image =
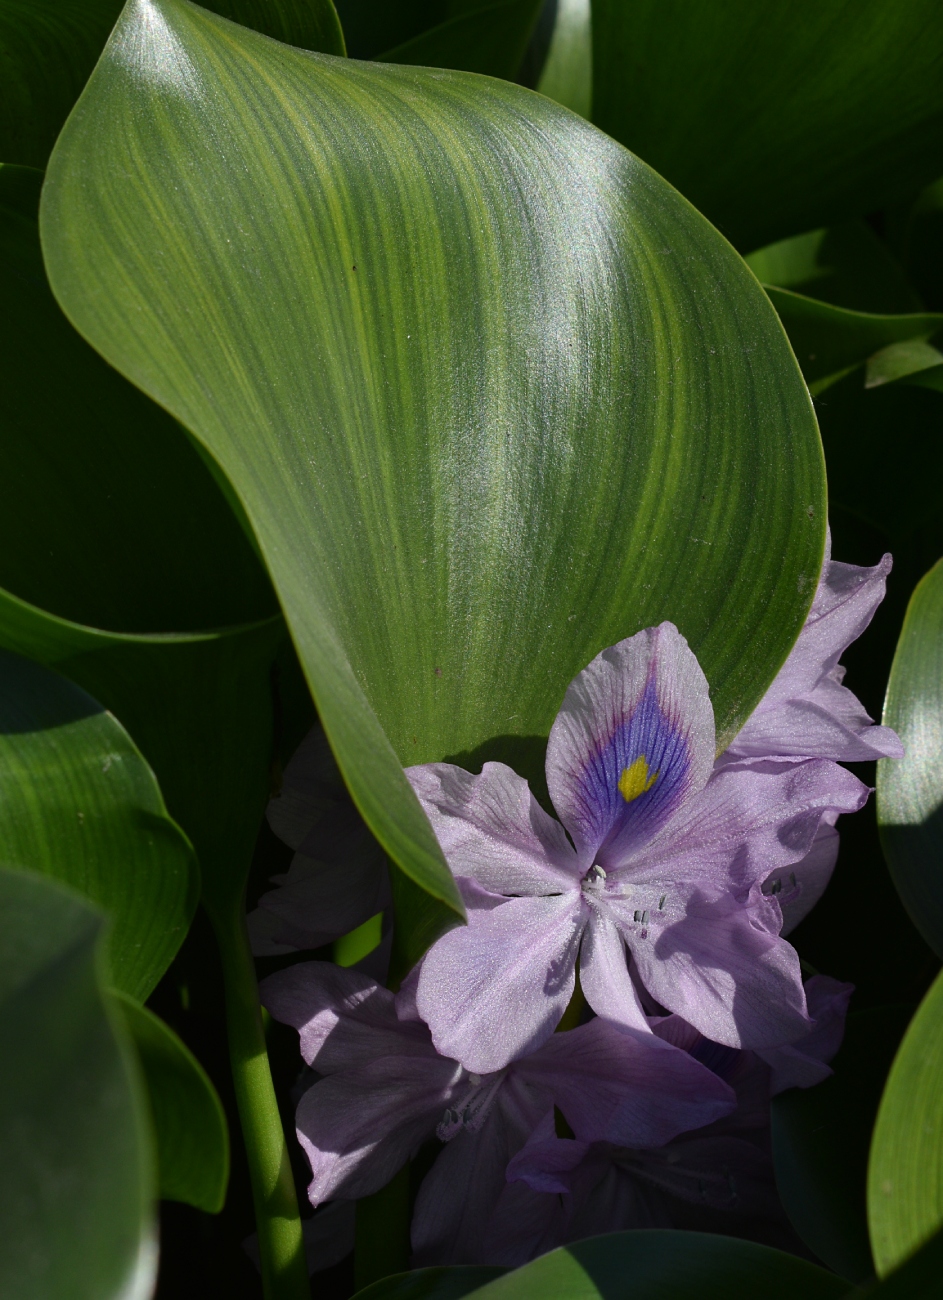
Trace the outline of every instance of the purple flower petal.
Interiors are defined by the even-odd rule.
[[[425,958],[420,973],[417,1000],[418,1011],[429,1026],[437,1049],[479,1074],[494,1072],[538,1045],[552,1033],[572,995],[575,983],[575,962],[584,923],[580,894],[573,892],[544,898],[518,897],[494,909],[469,912],[469,926],[449,932],[434,945]]]
[[[844,762],[903,756],[903,750],[897,735],[888,728],[874,725],[858,699],[841,684],[844,670],[837,665],[842,652],[865,631],[885,593],[886,581],[892,562],[888,554],[872,569],[832,562],[827,554],[818,588],[809,617],[789,657],[762,700],[729,748],[724,758],[779,755],[830,758]]]
[[[313,1173],[308,1195],[314,1205],[338,1195],[353,1200],[381,1189],[416,1152],[422,1142],[432,1137],[452,1094],[452,1084],[460,1070],[456,1063],[430,1054],[424,1057],[386,1056],[358,1066],[357,1070],[340,1072],[316,1083],[301,1099],[296,1116],[298,1138],[309,1159]]]
[[[285,767],[280,793],[270,800],[266,813],[271,828],[281,840],[295,850],[299,849],[307,835],[324,814],[336,806],[336,802],[349,799],[322,728],[318,725],[311,729]]]
[[[821,897],[831,877],[837,860],[840,838],[833,824],[837,814],[826,814],[816,833],[809,852],[799,861],[787,867],[778,868],[763,883],[763,893],[775,897],[783,916],[782,937],[788,935],[812,909]]]
[[[447,1143],[424,1180],[417,1197],[411,1231],[415,1266],[488,1263],[483,1232],[505,1187],[507,1162],[521,1149],[548,1108],[546,1102],[510,1079],[502,1088],[486,1122],[478,1132],[464,1130]]]
[[[405,771],[432,825],[450,868],[456,877],[471,877],[487,890],[515,896],[555,893],[576,887],[579,877],[578,862],[562,826],[538,805],[525,781],[502,763],[486,763],[478,777],[450,764],[437,763],[409,768]]]
[[[840,1047],[844,1034],[847,1007],[855,986],[816,974],[805,985],[809,1013],[814,1019],[812,1030],[792,1044],[758,1053],[771,1068],[771,1092],[775,1094],[791,1087],[810,1088],[833,1073],[828,1064]]]
[[[601,653],[571,682],[550,734],[547,757],[548,787],[556,810],[573,837],[585,870],[598,858],[604,867],[651,837],[668,822],[688,797],[703,787],[712,769],[715,742],[713,717],[706,680],[688,644],[671,623],[640,632]]]
[[[647,1032],[649,1028],[645,1013],[628,969],[626,949],[622,935],[606,912],[596,908],[590,910],[590,917],[580,950],[580,985],[588,1003],[598,1015],[616,1023]]]
[[[299,963],[266,978],[259,987],[262,1003],[276,1019],[299,1030],[303,1058],[322,1075],[350,1069],[386,1056],[406,1055],[432,1059],[436,1055],[426,1026],[420,1022],[398,1019],[394,995],[364,974],[325,962]]]
[[[806,1009],[798,957],[790,945],[769,932],[761,912],[765,899],[744,906],[728,894],[711,894],[690,886],[682,917],[646,941],[632,937],[631,948],[642,982],[658,1003],[682,1017],[715,1042],[735,1047],[758,1049],[782,1045],[801,1036],[811,1025]]]
[[[723,1081],[688,1055],[649,1033],[626,1029],[596,1018],[582,1027],[552,1036],[534,1054],[513,1064],[514,1075],[547,1090],[579,1140],[606,1141],[633,1147],[657,1147],[686,1130],[700,1127],[734,1110],[735,1094]]]

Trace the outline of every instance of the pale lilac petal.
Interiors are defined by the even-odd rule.
[[[379,1057],[404,1055],[432,1059],[436,1057],[426,1026],[419,1022],[402,1021],[397,1017],[394,995],[365,974],[324,962],[307,962],[294,965],[263,980],[259,988],[262,1003],[276,1019],[299,1030],[302,1057],[323,1075],[373,1062]]]
[[[832,874],[837,860],[840,837],[833,824],[836,814],[827,814],[817,831],[809,852],[799,861],[789,866],[777,868],[763,883],[763,894],[774,896],[784,917],[780,934],[785,937],[805,918],[822,896]]]
[[[708,779],[714,758],[714,723],[706,679],[683,637],[671,623],[643,631],[602,652],[571,682],[550,734],[547,756],[548,787],[556,810],[575,841],[585,870],[596,858],[604,866],[652,837]]]
[[[482,1254],[487,1263],[506,1269],[516,1268],[565,1243],[566,1215],[559,1195],[550,1196],[532,1191],[523,1180],[505,1184],[491,1217],[484,1230]]]
[[[411,1232],[415,1266],[488,1263],[484,1229],[506,1185],[507,1162],[521,1149],[547,1109],[546,1101],[530,1095],[528,1091],[510,1081],[502,1087],[485,1123],[478,1132],[464,1130],[445,1145],[423,1182],[415,1206]]]
[[[510,895],[537,895],[575,888],[579,880],[578,862],[562,826],[538,805],[525,781],[502,763],[486,763],[478,777],[451,764],[437,763],[407,768],[406,773],[432,825],[452,873],[457,877],[472,877],[487,890]]]
[[[298,1139],[309,1158],[312,1174],[308,1195],[315,1206],[338,1195],[351,1200],[372,1194],[384,1186],[433,1134],[452,1095],[452,1085],[459,1070],[455,1063],[432,1055],[424,1057],[380,1057],[351,1071],[342,1071],[319,1081],[301,1098],[296,1117]]]
[[[646,1016],[628,969],[626,947],[621,934],[607,914],[599,909],[592,909],[580,951],[580,985],[588,1003],[598,1015],[616,1023],[645,1031],[649,1028]]]
[[[874,725],[856,697],[841,685],[843,671],[837,666],[841,653],[864,632],[884,595],[892,561],[886,554],[878,565],[871,569],[832,562],[827,556],[810,615],[790,655],[761,702],[732,743],[724,758],[774,755],[823,757],[845,762],[903,756],[900,741],[891,729]]]
[[[548,1091],[578,1139],[585,1141],[605,1141],[632,1147],[658,1147],[684,1130],[699,1128],[734,1110],[735,1094],[722,1080],[691,1057],[648,1032],[626,1029],[598,1018],[573,1030],[553,1035],[535,1053],[513,1065],[514,1075]]]
[[[813,1029],[792,1044],[758,1053],[771,1068],[771,1090],[774,1095],[791,1087],[810,1088],[833,1073],[828,1064],[840,1048],[844,1033],[847,1007],[855,986],[816,974],[805,985],[809,1013],[814,1019]]]
[[[434,945],[424,960],[419,977],[417,1008],[430,1029],[436,1046],[441,1054],[460,1060],[467,1069],[483,1075],[501,1069],[513,1059],[533,1049],[554,1031],[574,991],[576,955],[585,920],[579,893],[572,892],[547,898],[514,898],[498,908],[470,912],[467,927],[450,931]]]
[[[689,801],[668,831],[613,876],[605,897],[623,881],[629,882],[624,892],[631,899],[633,884],[651,882],[653,886],[635,906],[650,907],[662,881],[667,887],[666,906],[671,912],[673,882],[709,884],[714,888],[743,890],[771,875],[777,869],[794,866],[810,851],[823,818],[832,822],[838,814],[858,811],[867,800],[870,789],[844,768],[827,760],[790,761],[744,760],[719,768],[699,795]]]
[[[694,888],[683,902],[684,916],[643,941],[640,933],[630,935],[629,943],[642,983],[663,1007],[681,1016],[710,1040],[733,1047],[760,1049],[794,1041],[810,1028],[798,958],[791,946],[767,930],[761,910],[766,900],[755,898],[743,905],[724,893],[713,896]]]

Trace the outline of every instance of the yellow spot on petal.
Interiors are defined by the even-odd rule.
[[[650,774],[646,758],[640,755],[630,766],[623,770],[618,783],[618,789],[627,803],[631,802],[652,788],[659,774],[657,771]]]

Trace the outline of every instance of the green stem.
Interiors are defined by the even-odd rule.
[[[256,974],[243,915],[238,907],[228,916],[213,915],[225,982],[228,1038],[233,1079],[248,1160],[258,1235],[265,1300],[311,1300],[296,1192],[268,1060]]]
[[[407,1163],[381,1191],[356,1201],[356,1227],[354,1261],[355,1290],[359,1291],[389,1275],[407,1271],[409,1266],[410,1184],[410,1167]]]

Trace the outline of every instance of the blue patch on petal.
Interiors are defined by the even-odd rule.
[[[612,734],[602,740],[579,776],[581,822],[594,828],[601,846],[596,856],[603,866],[607,865],[606,849],[617,841],[620,853],[651,838],[676,811],[686,795],[691,764],[689,743],[676,722],[659,705],[654,679],[649,681],[633,712],[619,722]]]

